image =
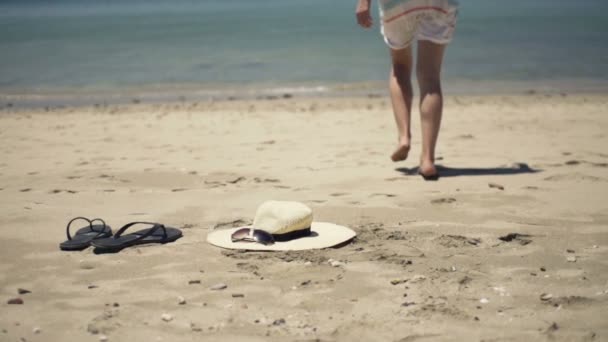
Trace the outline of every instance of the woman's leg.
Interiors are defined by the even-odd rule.
[[[398,131],[398,146],[390,158],[394,161],[401,161],[406,159],[408,155],[410,147],[411,132],[410,127],[410,116],[413,94],[411,82],[412,60],[412,50],[410,45],[407,48],[399,50],[391,50],[392,67],[389,79],[389,85],[392,104],[396,123]]]
[[[424,176],[434,176],[438,174],[434,163],[435,159],[435,149],[441,122],[443,101],[442,94],[440,76],[445,46],[428,41],[418,41],[417,65],[416,69],[420,92],[420,107],[422,138],[422,151],[420,165],[420,173]]]

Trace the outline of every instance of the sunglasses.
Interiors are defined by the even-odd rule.
[[[251,228],[241,228],[234,232],[231,236],[232,242],[256,242],[265,245],[269,245],[274,244],[275,240],[271,234],[265,231]]]

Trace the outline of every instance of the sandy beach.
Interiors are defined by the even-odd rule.
[[[420,150],[419,115],[414,111],[413,147],[408,160],[399,164],[389,161],[397,139],[388,97],[299,98],[117,105],[39,109],[0,109],[0,341],[532,341],[608,341],[608,112],[608,95],[530,93],[526,95],[447,96],[438,150],[441,180],[427,183],[415,173]],[[301,201],[313,208],[315,219],[349,226],[359,234],[355,240],[342,247],[317,251],[274,253],[226,251],[206,244],[206,235],[212,230],[252,223],[257,205],[269,199]],[[115,230],[130,221],[154,221],[182,229],[184,237],[171,244],[132,247],[115,254],[96,255],[90,248],[80,252],[59,251],[58,244],[65,240],[65,224],[74,216],[101,217]],[[20,297],[22,304],[7,304]]]

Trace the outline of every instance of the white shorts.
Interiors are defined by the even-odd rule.
[[[456,24],[458,8],[458,2],[451,0],[379,0],[381,21],[381,31],[385,41],[389,47],[396,50],[405,48],[411,44],[414,39],[423,40],[427,40],[439,44],[448,44],[452,39]]]

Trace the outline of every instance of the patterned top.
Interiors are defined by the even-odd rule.
[[[458,6],[457,1],[453,0],[379,0],[381,18],[384,24],[387,24],[401,18],[407,17],[410,18],[413,16],[414,22],[423,17],[447,15],[451,7],[452,8]]]

